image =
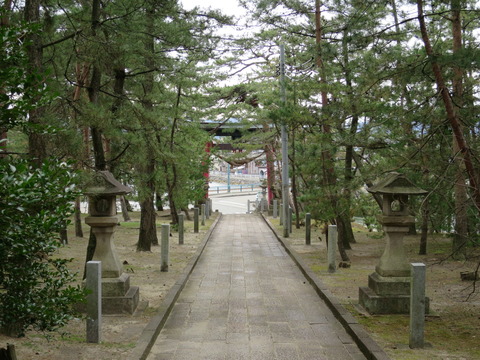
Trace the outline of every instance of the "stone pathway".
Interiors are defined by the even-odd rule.
[[[309,284],[263,220],[258,215],[224,215],[221,220],[157,339],[147,360],[180,360],[205,359],[212,360],[257,359],[261,360],[278,359],[294,360],[299,359],[330,359],[341,360],[365,358],[353,341]]]

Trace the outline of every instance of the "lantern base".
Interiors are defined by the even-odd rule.
[[[131,286],[127,292],[124,296],[120,296],[112,297],[102,296],[102,313],[105,314],[123,314],[121,313],[133,314],[138,306],[139,300],[139,286]]]
[[[369,276],[369,287],[359,287],[359,304],[371,314],[409,314],[410,310],[410,277],[384,277],[375,272]],[[429,314],[429,298],[425,297],[425,313]]]
[[[130,286],[130,276],[123,272],[119,278],[102,278],[102,313],[107,314],[117,314],[126,313],[133,314],[139,302],[139,288],[136,286]]]

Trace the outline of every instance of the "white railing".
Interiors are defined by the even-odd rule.
[[[232,185],[234,184],[228,185],[213,185],[215,186],[210,185],[208,190],[209,194],[209,195],[218,194],[236,193],[257,191],[261,191],[261,188],[259,183],[255,183],[257,184],[239,184]]]
[[[252,179],[256,179],[259,181],[267,177],[265,175],[263,176],[259,174],[244,174],[231,172],[230,174],[230,178],[234,179],[235,178]],[[227,172],[214,171],[210,171],[209,174],[212,176],[217,176],[226,178],[229,176]]]

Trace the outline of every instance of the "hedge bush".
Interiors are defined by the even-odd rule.
[[[70,285],[76,275],[68,270],[67,265],[70,260],[52,257],[60,245],[59,232],[73,211],[72,203],[78,194],[75,185],[76,176],[67,165],[53,160],[47,161],[39,168],[32,168],[26,160],[1,160],[0,163],[0,264],[0,331],[11,336],[21,336],[28,330],[53,331],[66,324],[75,314],[73,305],[84,299],[84,292],[81,287]]]

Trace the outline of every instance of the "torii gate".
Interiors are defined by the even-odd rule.
[[[247,132],[251,133],[259,131],[263,131],[269,128],[268,125],[263,126],[257,125],[250,125],[247,127],[240,124],[213,122],[201,122],[201,128],[213,135],[218,136],[230,136],[234,140],[241,138],[243,133]],[[267,185],[268,203],[271,204],[274,196],[273,192],[274,176],[273,149],[266,144],[263,149],[266,155],[267,169]],[[235,151],[236,149],[230,144],[213,144],[213,142],[208,142],[206,145],[206,153],[209,155],[213,146],[217,147],[221,150]],[[207,171],[204,175],[208,182],[209,175],[208,168]],[[208,197],[208,190],[206,193],[206,197]]]

